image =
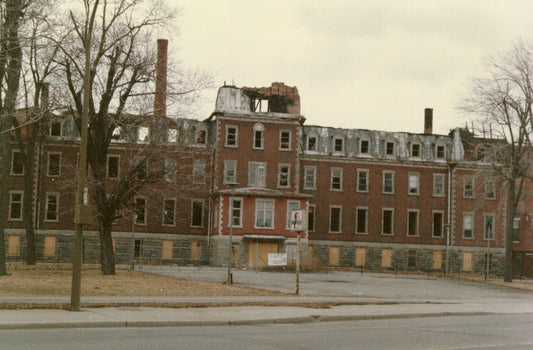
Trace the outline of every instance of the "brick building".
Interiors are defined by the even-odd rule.
[[[290,261],[295,259],[297,234],[289,229],[289,212],[298,209],[306,210],[309,229],[302,234],[303,257],[330,266],[382,269],[412,269],[459,272],[484,272],[489,251],[491,271],[501,273],[504,251],[505,224],[508,213],[506,190],[489,166],[478,159],[472,140],[482,143],[486,141],[458,128],[445,135],[432,134],[433,110],[424,110],[424,133],[391,132],[306,125],[300,110],[298,89],[279,82],[265,88],[240,88],[225,85],[219,89],[214,112],[204,121],[182,119],[165,121],[165,136],[155,140],[148,137],[154,124],[124,126],[116,131],[106,168],[110,185],[120,178],[121,170],[131,165],[137,149],[150,145],[164,156],[165,180],[141,191],[112,227],[117,261],[130,261],[132,257],[176,263],[226,265],[231,231],[233,263],[240,266],[260,267],[266,265],[268,253],[287,252]],[[71,118],[50,120],[48,132],[41,140],[36,163],[35,210],[39,257],[49,259],[70,259],[73,246],[73,212],[79,138]],[[24,257],[25,243],[21,207],[23,170],[14,143],[12,155],[7,230],[8,259]],[[533,242],[530,220],[532,184],[529,182],[516,219],[516,271],[521,275],[531,274]],[[96,225],[89,225],[85,234],[84,256],[87,262],[98,260],[98,238]]]

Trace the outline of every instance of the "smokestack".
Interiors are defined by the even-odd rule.
[[[433,118],[433,109],[431,108],[425,108],[424,113],[425,118],[424,119],[424,134],[432,134]]]
[[[40,106],[44,111],[47,107],[48,109],[49,99],[49,88],[50,84],[48,83],[42,83],[41,90],[41,102]]]
[[[162,117],[166,116],[166,104],[167,82],[167,56],[168,40],[164,39],[157,39],[157,50],[156,73],[155,87],[154,110],[154,117]]]

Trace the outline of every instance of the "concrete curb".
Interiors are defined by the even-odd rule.
[[[347,315],[331,316],[315,315],[295,317],[264,319],[237,320],[207,321],[114,321],[92,322],[66,322],[44,323],[22,323],[0,324],[0,330],[48,329],[91,328],[135,328],[168,327],[233,326],[250,325],[285,324],[295,324],[319,322],[354,321],[417,318],[454,316],[478,316],[492,314],[488,312],[437,312],[435,313],[412,313],[396,314],[374,315]]]

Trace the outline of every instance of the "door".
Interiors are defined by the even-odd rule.
[[[268,253],[278,253],[278,243],[261,243],[257,241],[255,242],[251,242],[248,247],[249,251],[249,267],[257,268],[264,267],[268,265]]]

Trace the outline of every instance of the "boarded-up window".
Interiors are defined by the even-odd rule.
[[[173,255],[173,242],[171,241],[166,240],[162,242],[162,258],[165,259],[172,259]]]
[[[392,266],[392,250],[390,249],[383,249],[382,252],[382,267],[386,267],[387,268]]]
[[[466,252],[464,253],[463,254],[463,270],[466,271],[472,271],[472,253],[468,253]]]
[[[434,251],[433,254],[433,269],[440,270],[442,267],[442,252],[436,251]]]
[[[47,257],[51,257],[55,256],[56,241],[56,237],[52,237],[48,236],[50,237],[45,237],[44,242],[44,256]]]
[[[310,260],[313,256],[313,248],[312,246],[308,246],[307,249],[307,256]]]
[[[191,260],[199,260],[201,257],[201,247],[200,242],[191,242]]]
[[[112,242],[113,252],[115,252],[115,238],[112,238]]]
[[[9,236],[8,241],[8,255],[12,256],[16,256],[19,255],[20,249],[20,237],[18,236]]]
[[[339,247],[330,247],[329,250],[329,264],[332,265],[339,265]]]
[[[365,266],[366,254],[366,248],[356,248],[356,251],[355,264],[357,267],[361,267]]]
[[[417,265],[417,255],[415,250],[409,250],[408,253],[408,267],[413,268],[415,268]]]

